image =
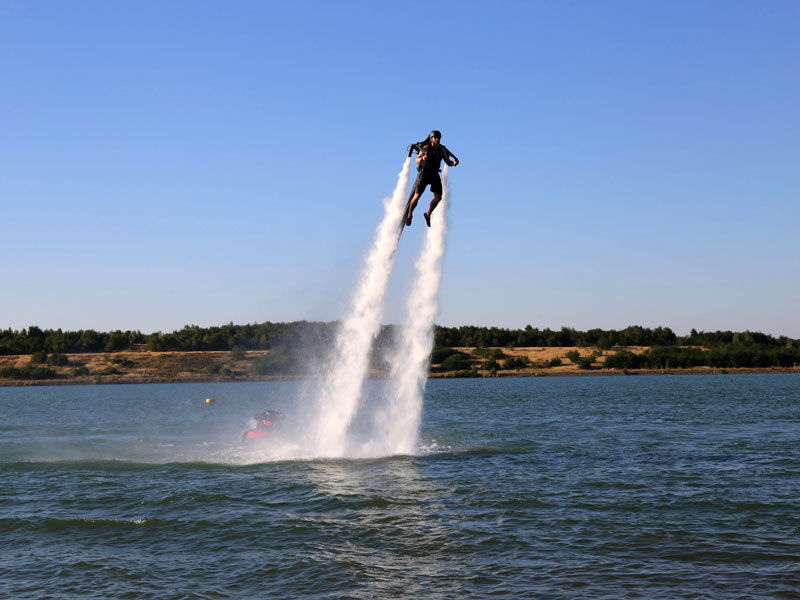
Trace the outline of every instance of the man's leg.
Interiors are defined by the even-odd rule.
[[[430,217],[432,213],[441,200],[441,193],[434,193],[429,208],[428,212],[424,213],[427,225],[430,227]]]
[[[420,192],[416,192],[413,196],[410,203],[408,212],[406,216],[406,224],[409,225],[411,224],[412,215],[417,205],[420,196]]]

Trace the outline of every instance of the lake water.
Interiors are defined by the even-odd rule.
[[[429,381],[418,455],[372,459],[276,460],[267,442],[257,447],[240,441],[255,412],[273,408],[286,413],[287,431],[304,423],[296,402],[302,384],[293,382],[0,388],[0,597],[5,598],[665,598],[800,598],[800,375],[683,376],[551,378]],[[382,381],[370,381],[367,397],[380,397]]]

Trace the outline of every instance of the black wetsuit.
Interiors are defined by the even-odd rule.
[[[448,165],[452,165],[451,154],[449,150],[442,144],[433,145],[428,144],[423,147],[421,154],[423,158],[418,168],[418,175],[414,185],[414,192],[421,195],[429,184],[431,191],[435,194],[442,194],[442,185],[439,173],[442,160],[444,160]]]

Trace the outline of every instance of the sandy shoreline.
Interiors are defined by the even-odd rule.
[[[499,374],[493,377],[478,376],[477,379],[517,378],[534,378],[549,377],[553,378],[574,377],[612,377],[690,375],[770,374],[781,374],[800,373],[800,368],[753,369],[749,368],[717,370],[709,369],[630,370],[626,373],[610,370],[597,370],[553,373],[545,372],[531,373]],[[64,386],[91,385],[161,384],[170,383],[195,383],[199,384],[225,382],[303,381],[310,378],[302,376],[245,376],[241,377],[173,379],[158,378],[113,380],[97,382],[88,378],[80,379],[8,380],[0,380],[0,387]],[[471,378],[449,374],[431,373],[428,379],[467,379]],[[371,375],[370,378],[384,378],[384,375]]]

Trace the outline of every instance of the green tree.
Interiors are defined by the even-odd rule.
[[[129,336],[118,330],[108,334],[104,348],[104,352],[114,352],[129,348]]]
[[[93,330],[86,330],[82,332],[78,341],[79,350],[82,352],[96,352],[100,351],[104,348],[105,344],[103,337],[97,332]]]

